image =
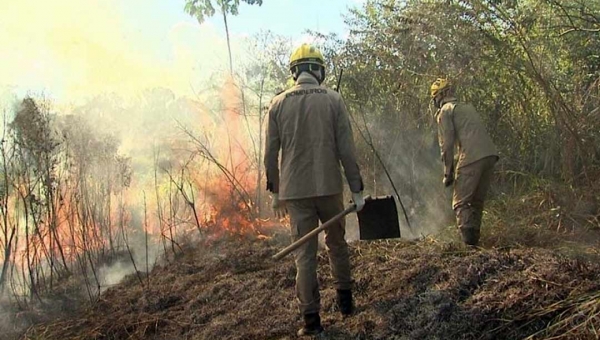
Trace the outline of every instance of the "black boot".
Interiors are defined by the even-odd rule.
[[[322,326],[320,321],[320,317],[318,313],[313,313],[304,315],[304,326],[298,330],[297,335],[300,336],[307,336],[320,334],[324,330]]]
[[[467,245],[473,246],[477,246],[479,242],[480,235],[480,231],[478,228],[468,227],[462,227],[460,229],[463,242]]]
[[[352,314],[354,310],[352,292],[351,290],[342,290],[338,289],[337,292],[337,304],[343,316],[348,316]]]

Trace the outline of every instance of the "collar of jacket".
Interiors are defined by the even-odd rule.
[[[457,100],[455,97],[451,96],[447,97],[446,97],[441,101],[440,108],[437,109],[434,115],[435,119],[437,119],[437,118],[441,112],[441,108],[447,103],[452,102],[456,102]]]
[[[451,96],[447,97],[444,97],[446,98],[442,99],[440,107],[442,107],[447,103],[451,102],[455,102],[458,100],[455,97]]]
[[[315,77],[307,72],[302,72],[304,73],[301,73],[296,82],[297,85],[306,84],[320,85],[319,84],[317,80],[316,77]]]

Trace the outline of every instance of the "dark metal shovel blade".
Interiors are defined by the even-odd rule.
[[[401,237],[397,210],[395,201],[393,196],[383,196],[365,200],[365,207],[357,213],[359,225],[360,240],[371,240],[397,238]]]

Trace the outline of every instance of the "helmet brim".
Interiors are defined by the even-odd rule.
[[[325,66],[323,60],[319,58],[303,58],[294,61],[290,63],[290,68],[292,68],[299,65],[306,64],[316,64],[323,67]]]

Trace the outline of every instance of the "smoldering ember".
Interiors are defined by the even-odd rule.
[[[0,339],[585,339],[598,339],[600,326],[600,60],[600,2],[579,0],[461,1],[308,0],[295,2],[251,0],[120,1],[108,0],[36,2],[27,0],[0,7],[0,107],[3,116],[0,163]]]

